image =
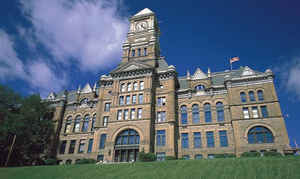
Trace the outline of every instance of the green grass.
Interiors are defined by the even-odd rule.
[[[99,178],[108,179],[133,179],[137,178],[144,179],[171,179],[182,178],[209,179],[300,179],[300,157],[287,157],[271,158],[265,157],[263,158],[232,158],[224,159],[202,160],[193,160],[185,161],[179,160],[173,161],[157,162],[126,164],[94,165],[96,164],[76,165],[44,166],[32,167],[0,168],[0,178],[3,179],[101,179]]]

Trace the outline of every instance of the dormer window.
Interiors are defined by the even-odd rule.
[[[201,91],[205,90],[205,86],[203,85],[198,85],[194,88],[196,89],[194,90]]]
[[[134,51],[133,49],[131,53],[133,58],[135,55],[135,50]]]

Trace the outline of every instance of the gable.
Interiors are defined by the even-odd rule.
[[[153,67],[147,64],[139,62],[133,61],[128,63],[127,63],[120,66],[111,72],[111,73],[115,73],[128,71],[132,71],[142,69],[146,69],[153,68]]]

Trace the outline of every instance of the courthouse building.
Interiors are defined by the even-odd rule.
[[[55,108],[54,119],[57,129],[56,137],[57,141],[56,157],[63,163],[73,163],[79,159],[87,158],[117,162],[137,160],[138,152],[152,152],[156,154],[158,159],[162,160],[167,156],[189,159],[212,158],[217,154],[234,154],[238,156],[245,152],[258,151],[277,151],[282,153],[289,148],[289,140],[284,120],[274,85],[274,74],[268,69],[264,72],[256,71],[247,66],[234,70],[215,72],[208,70],[202,71],[199,67],[192,75],[187,71],[186,76],[179,76],[174,66],[168,64],[165,58],[160,56],[160,45],[159,41],[160,33],[156,16],[152,11],[146,8],[130,18],[130,25],[127,38],[123,44],[123,51],[121,63],[109,73],[102,75],[94,86],[87,85],[73,91],[64,91],[56,94],[51,92],[47,99]]]

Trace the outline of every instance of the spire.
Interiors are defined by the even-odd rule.
[[[187,70],[187,79],[191,79],[189,70]]]
[[[82,93],[88,93],[92,92],[92,89],[89,83],[88,82],[82,90]]]
[[[208,73],[207,71],[208,77],[211,77],[211,71],[209,67],[208,69]]]
[[[93,92],[97,91],[96,90],[97,85],[96,81],[93,88]]]
[[[79,85],[77,92],[78,93],[82,92],[81,91],[81,85]]]

